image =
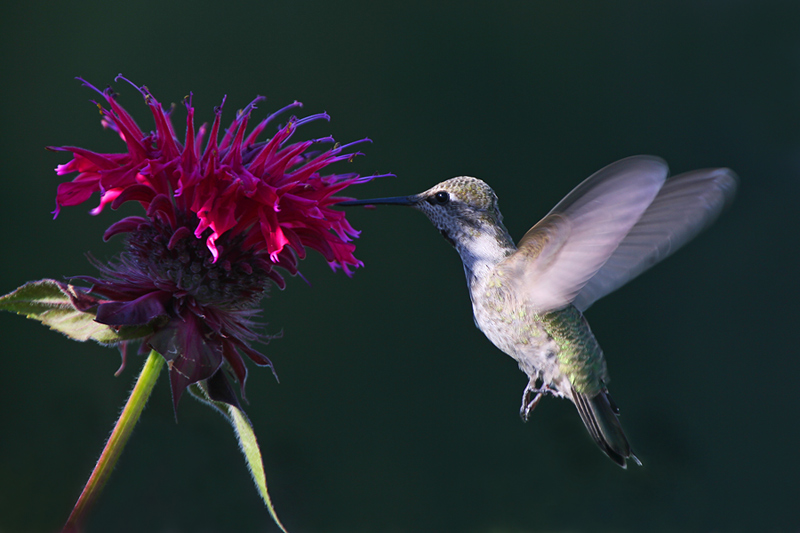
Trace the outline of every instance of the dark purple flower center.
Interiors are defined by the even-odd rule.
[[[195,238],[187,224],[183,225],[176,231],[156,220],[142,223],[128,235],[127,250],[123,253],[129,255],[133,264],[160,289],[171,292],[180,299],[193,298],[200,306],[209,305],[222,309],[248,309],[254,307],[262,297],[268,285],[271,265],[247,251],[241,249],[242,237],[234,238],[229,243],[222,239],[220,248],[229,251],[221,260],[215,261],[204,240]]]

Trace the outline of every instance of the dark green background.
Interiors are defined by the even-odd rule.
[[[360,198],[415,193],[456,174],[485,178],[497,191],[510,233],[518,238],[580,180],[614,160],[640,152],[661,155],[676,173],[700,167],[730,166],[742,177],[735,205],[712,228],[668,261],[593,307],[587,315],[606,353],[624,425],[645,467],[620,470],[594,446],[570,403],[544,400],[526,425],[516,414],[526,379],[510,358],[497,351],[474,326],[459,259],[420,213],[391,208],[352,212],[349,219],[363,231],[356,254],[367,264],[350,280],[313,255],[301,265],[311,287],[297,277],[263,304],[268,331],[285,333],[266,348],[282,380],[251,366],[248,412],[261,440],[273,501],[291,532],[642,532],[797,532],[800,436],[797,278],[800,171],[800,4],[711,0],[692,2],[634,2],[602,7],[593,2],[410,3],[270,2],[13,3],[0,18],[2,196],[0,201],[3,265],[0,292],[8,292],[29,279],[93,273],[83,254],[112,258],[121,242],[102,243],[101,232],[121,214],[86,215],[89,205],[70,208],[52,222],[57,166],[68,156],[44,151],[44,145],[73,144],[101,151],[120,151],[123,143],[100,127],[93,94],[71,78],[80,75],[102,88],[120,71],[164,102],[178,102],[192,90],[199,122],[213,119],[213,107],[228,93],[226,119],[258,93],[269,96],[257,118],[298,98],[308,114],[328,110],[333,122],[304,127],[300,136],[335,135],[340,142],[371,136],[366,157],[336,170],[398,174],[352,190]],[[2,342],[0,433],[0,532],[55,531],[69,513],[137,374],[138,359],[117,379],[118,352],[90,344],[78,345],[22,317],[0,315]],[[231,430],[219,416],[189,398],[182,400],[176,425],[164,377],[92,517],[87,531],[156,532],[276,531],[249,480]],[[137,92],[120,82],[121,101],[149,129],[152,124]]]

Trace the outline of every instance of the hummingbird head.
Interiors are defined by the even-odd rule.
[[[498,208],[498,199],[493,190],[483,181],[473,177],[461,176],[444,181],[422,193],[409,197],[413,207],[423,212],[448,241],[458,248],[457,243],[463,243],[502,225],[502,216]]]
[[[409,196],[348,201],[337,204],[346,206],[361,205],[403,205],[412,207],[424,213],[449,243],[457,249],[467,269],[471,271],[475,262],[493,263],[513,252],[515,248],[511,239],[502,223],[502,216],[498,208],[498,199],[493,190],[483,181],[474,177],[460,176],[442,182],[421,193]]]

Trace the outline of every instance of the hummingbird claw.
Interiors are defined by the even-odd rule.
[[[541,400],[544,395],[548,393],[552,394],[557,392],[557,390],[544,383],[539,387],[536,386],[536,382],[532,381],[526,387],[523,393],[522,403],[520,409],[520,416],[523,422],[527,422],[530,414],[535,408]]]
[[[520,416],[523,422],[527,422],[530,414],[538,404],[545,393],[549,392],[551,390],[548,386],[544,384],[540,387],[536,386],[536,381],[532,380],[526,387],[523,393],[522,403],[520,409]]]
[[[520,410],[520,416],[523,422],[527,422],[530,414],[537,405],[543,396],[543,392],[532,389],[526,389],[525,393],[523,397],[523,401]],[[536,393],[532,400],[528,400],[533,392]]]

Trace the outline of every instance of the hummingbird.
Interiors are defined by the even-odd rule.
[[[344,206],[387,204],[409,206],[423,212],[462,258],[476,325],[498,349],[515,359],[529,380],[522,396],[520,415],[524,422],[545,395],[567,399],[573,403],[591,437],[609,458],[625,469],[629,459],[640,466],[619,421],[619,410],[608,391],[609,376],[603,352],[583,314],[595,301],[617,289],[668,256],[712,223],[734,196],[739,178],[728,168],[694,170],[670,178],[666,162],[654,156],[632,156],[605,166],[577,186],[515,244],[502,222],[496,194],[483,180],[466,176],[450,178],[416,195],[338,202]]]

